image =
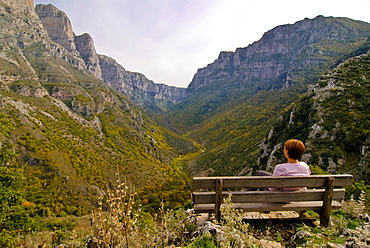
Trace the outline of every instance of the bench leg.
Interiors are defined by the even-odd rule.
[[[328,227],[329,225],[330,219],[330,215],[322,215],[324,214],[320,215],[320,226]]]
[[[325,227],[329,226],[331,210],[332,208],[332,203],[334,184],[334,177],[329,177],[328,180],[328,182],[324,196],[324,198],[322,210],[320,214],[320,225]]]
[[[221,179],[217,179],[216,183],[215,196],[215,217],[218,222],[220,222],[221,216],[220,208],[222,203],[222,198],[223,180]]]

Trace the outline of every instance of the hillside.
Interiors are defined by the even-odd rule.
[[[122,94],[100,79],[100,68],[92,66],[96,55],[93,50],[86,50],[77,42],[69,21],[64,13],[52,7],[46,10],[43,18],[55,24],[56,30],[46,29],[33,7],[33,1],[19,0],[9,4],[5,1],[0,1],[1,28],[0,43],[0,96],[1,128],[9,131],[1,134],[2,161],[6,161],[5,156],[7,152],[13,151],[18,155],[16,167],[22,168],[24,176],[26,176],[27,200],[36,204],[40,210],[45,209],[57,214],[62,211],[73,213],[77,208],[85,211],[95,205],[97,198],[103,189],[116,183],[117,178],[126,178],[128,184],[135,188],[152,187],[164,192],[176,186],[182,190],[188,182],[188,177],[178,168],[173,168],[170,162],[180,155],[198,151],[192,143],[154,122],[152,117],[126,95]],[[153,201],[160,201],[157,195],[152,197]],[[86,51],[90,51],[91,56],[87,60]],[[148,196],[153,191],[147,191]]]
[[[270,131],[263,144],[260,159],[260,168],[271,170],[274,164],[283,161],[281,150],[285,139],[294,137],[303,140],[307,147],[307,151],[303,159],[309,163],[318,166],[322,169],[334,173],[352,173],[357,180],[364,180],[368,185],[370,181],[369,159],[370,131],[370,104],[368,96],[370,92],[370,43],[358,51],[369,50],[365,53],[345,60],[332,70],[322,75],[318,83],[310,86],[307,94],[301,96],[303,98],[286,111]]]

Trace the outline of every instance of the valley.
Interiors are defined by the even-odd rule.
[[[3,207],[1,211],[8,214],[0,222],[0,229],[20,229],[33,218],[84,216],[100,206],[101,196],[124,181],[128,189],[136,192],[140,207],[145,213],[156,215],[160,209],[190,208],[191,177],[196,176],[236,176],[253,175],[259,169],[270,170],[284,158],[280,148],[288,138],[300,138],[306,145],[307,151],[304,159],[316,173],[349,173],[354,175],[355,181],[367,189],[370,182],[369,156],[370,134],[369,92],[370,24],[352,19],[319,16],[276,27],[266,32],[261,39],[246,47],[238,48],[233,52],[220,52],[218,59],[197,71],[187,89],[155,83],[143,74],[129,71],[112,58],[96,53],[93,37],[86,33],[79,35],[74,34],[68,14],[51,5],[34,5],[32,0],[0,1],[0,159],[2,172],[0,177]],[[20,219],[10,228],[5,219]],[[105,201],[102,207],[109,209]]]

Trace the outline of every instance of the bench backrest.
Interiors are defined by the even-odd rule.
[[[347,175],[322,175],[300,176],[253,176],[231,177],[193,177],[193,190],[215,190],[218,182],[222,181],[221,182],[223,190],[231,190],[249,188],[293,188],[297,187],[318,188],[325,188],[328,186],[328,182],[329,178],[334,178],[333,185],[334,188],[343,187],[352,185],[353,177],[354,176],[346,174]]]
[[[311,190],[289,191],[261,191],[227,192],[222,192],[221,198],[224,199],[228,198],[231,194],[231,201],[234,203],[256,203],[279,202],[288,202],[292,201],[296,202],[319,201],[323,201],[325,198],[325,189],[319,189],[317,190]],[[194,204],[214,204],[215,202],[216,192],[193,192],[192,196],[192,200]],[[341,189],[334,189],[333,191],[332,200],[337,201],[341,201],[344,197],[345,191],[342,187]]]

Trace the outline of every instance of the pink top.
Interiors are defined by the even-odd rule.
[[[309,175],[312,173],[311,172],[308,165],[304,162],[301,162],[297,163],[288,163],[280,164],[276,165],[273,174],[273,176],[302,176]],[[276,190],[301,190],[305,188],[271,188],[269,189],[273,191]]]

